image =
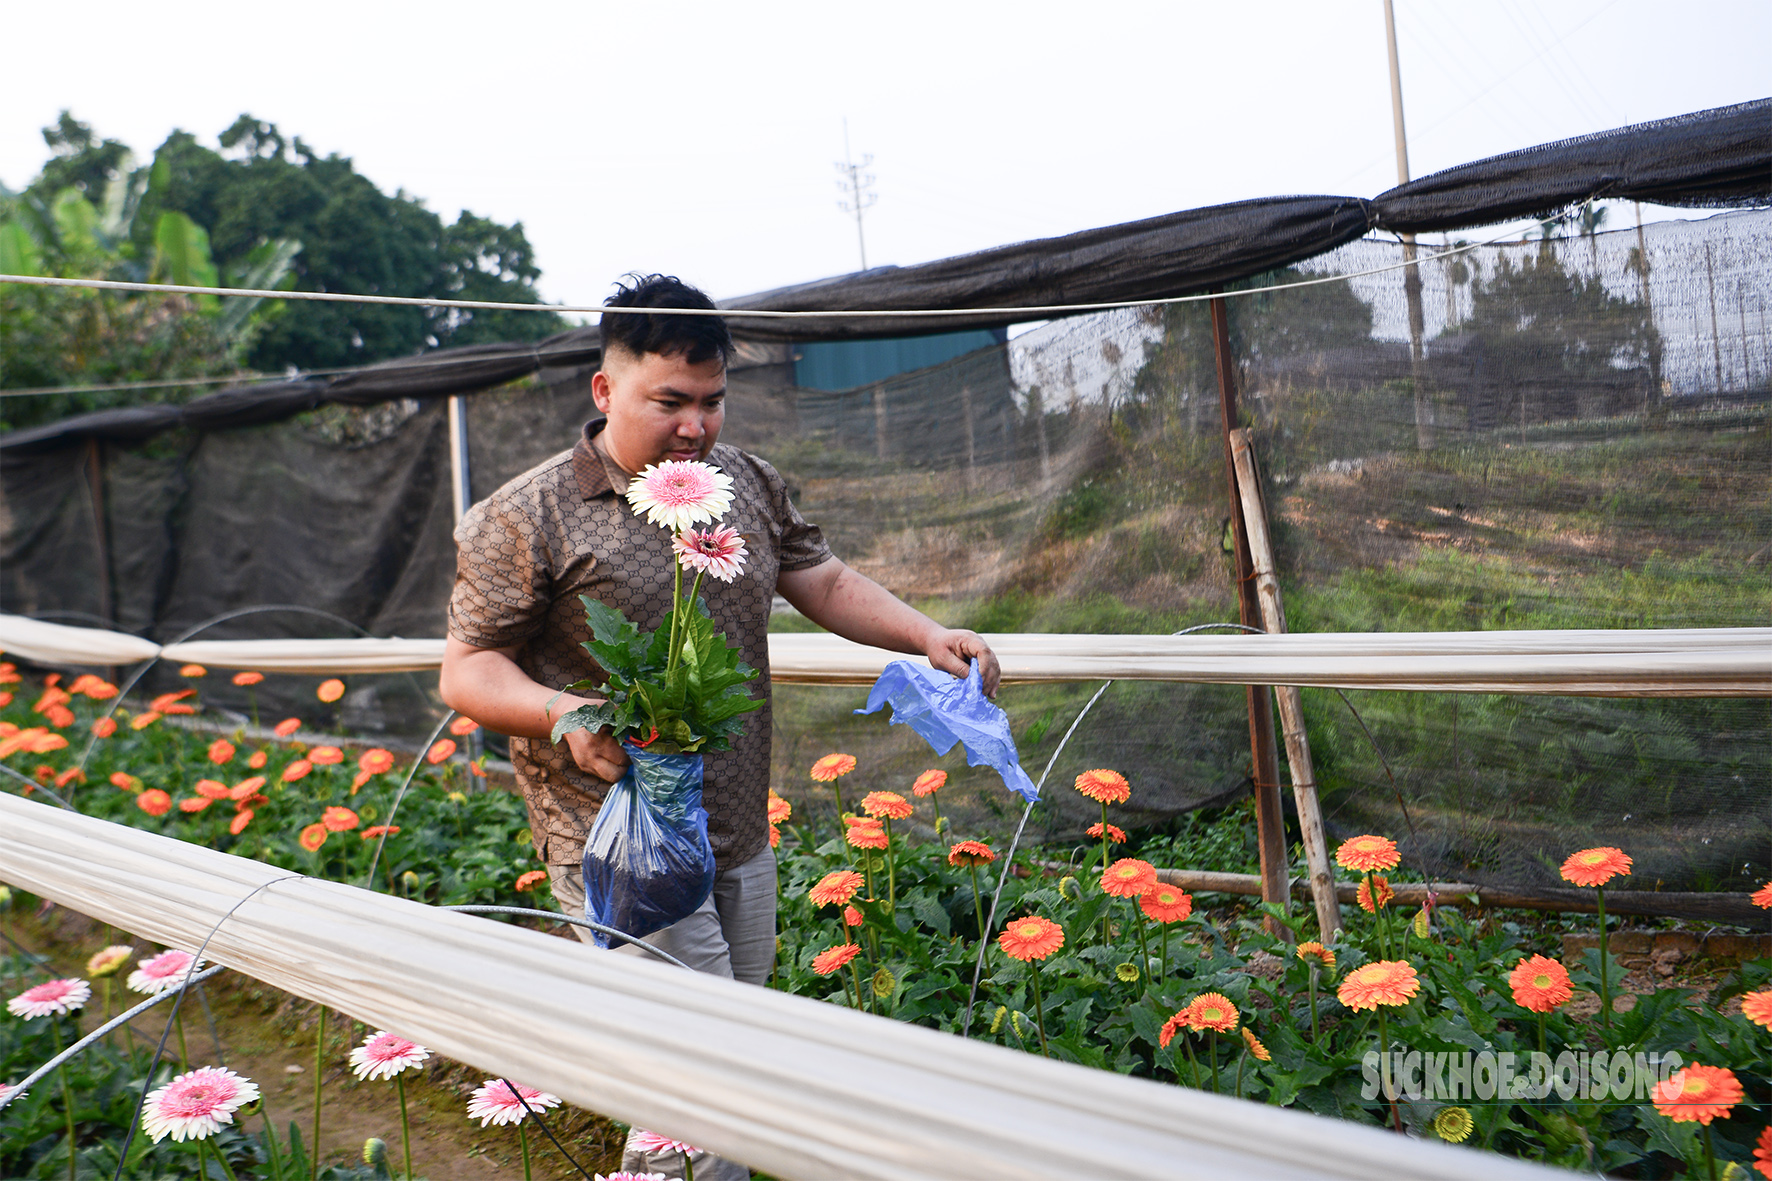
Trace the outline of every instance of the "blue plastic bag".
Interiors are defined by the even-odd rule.
[[[999,772],[1006,786],[1031,803],[1037,800],[1037,788],[1020,765],[1006,714],[983,694],[979,662],[972,660],[968,676],[963,680],[941,671],[903,660],[890,662],[871,690],[865,707],[854,712],[868,715],[890,704],[893,724],[905,723],[928,742],[938,755],[947,753],[957,742],[963,744],[969,765],[991,767]]]
[[[707,814],[702,805],[703,760],[700,754],[654,754],[624,742],[630,767],[608,791],[586,842],[583,865],[587,918],[637,937],[658,931],[694,913],[712,891],[716,866],[708,837]],[[596,946],[608,948],[611,937],[595,931]]]

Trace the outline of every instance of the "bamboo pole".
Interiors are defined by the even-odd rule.
[[[1597,908],[1593,890],[1559,887],[1495,887],[1455,882],[1413,883],[1392,881],[1394,906],[1417,907],[1433,893],[1436,906],[1527,909],[1554,912],[1593,914]],[[1765,912],[1753,906],[1749,894],[1607,890],[1606,905],[1609,914],[1678,918],[1764,928]],[[1156,873],[1161,882],[1184,890],[1261,896],[1260,875],[1211,871],[1159,868]],[[1337,882],[1336,891],[1340,902],[1355,904],[1358,883]],[[1302,895],[1306,887],[1300,882],[1293,890]]]
[[[1309,883],[1322,939],[1328,940],[1341,925],[1339,910],[1314,775],[1314,768],[1297,685],[1274,686],[1309,875]],[[1272,543],[1267,524],[1267,516],[1247,429],[1237,429],[1229,435],[1263,627],[1270,635],[1286,632],[1285,615],[1275,572]]]

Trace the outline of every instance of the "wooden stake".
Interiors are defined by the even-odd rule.
[[[1297,686],[1276,686],[1274,690],[1279,710],[1303,844],[1305,851],[1321,939],[1328,942],[1340,924],[1339,908],[1314,777],[1314,769]],[[1264,628],[1273,635],[1286,632],[1286,622],[1277,580],[1265,506],[1247,429],[1237,429],[1229,435],[1243,513],[1249,539],[1256,590]]]
[[[1263,901],[1277,904],[1284,912],[1289,906],[1288,867],[1270,694],[1267,686],[1250,685],[1245,687],[1250,729]],[[1229,433],[1237,428],[1239,413],[1225,302],[1221,297],[1210,300],[1225,445],[1226,471],[1237,561],[1237,589],[1241,623],[1247,627],[1260,627],[1261,615],[1256,593],[1247,533],[1239,506],[1240,499]],[[1289,937],[1290,933],[1281,923],[1266,923],[1273,934]]]

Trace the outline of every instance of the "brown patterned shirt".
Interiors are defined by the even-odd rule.
[[[556,690],[581,679],[602,680],[602,672],[581,645],[590,636],[578,595],[587,594],[615,608],[642,630],[653,630],[670,615],[673,559],[668,529],[649,524],[619,495],[632,477],[590,443],[605,422],[589,422],[577,445],[514,479],[466,513],[457,528],[458,570],[447,614],[449,635],[476,648],[522,646],[515,661],[532,680]],[[705,578],[701,587],[715,623],[762,675],[748,686],[765,706],[742,717],[746,728],[730,750],[705,754],[704,793],[711,843],[719,870],[743,864],[768,846],[766,803],[770,766],[771,721],[767,626],[779,573],[818,566],[832,555],[819,529],[800,517],[781,477],[765,460],[719,443],[707,459],[734,480],[732,508],[721,522],[742,532],[749,556],[743,572],[731,585]],[[511,757],[525,797],[538,855],[549,865],[575,865],[609,784],[578,767],[564,744],[512,736]]]

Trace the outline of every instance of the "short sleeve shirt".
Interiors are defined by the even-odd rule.
[[[519,647],[515,661],[532,680],[555,690],[584,679],[600,683],[604,674],[581,644],[591,638],[579,595],[588,595],[618,610],[643,631],[654,629],[670,615],[674,561],[668,529],[647,523],[619,493],[632,478],[590,442],[606,423],[594,419],[575,446],[514,479],[467,512],[457,527],[458,569],[448,609],[448,634],[476,648]],[[767,847],[771,720],[767,625],[779,574],[817,566],[832,556],[820,530],[800,517],[782,478],[767,462],[734,447],[717,443],[707,460],[734,480],[732,507],[720,523],[741,532],[749,555],[744,570],[731,585],[705,578],[701,587],[714,621],[760,676],[748,686],[765,704],[742,718],[746,728],[728,751],[705,754],[703,799],[718,869],[741,865]],[[610,784],[577,767],[565,744],[513,736],[510,741],[512,762],[527,804],[537,852],[548,865],[577,864],[589,829]]]

